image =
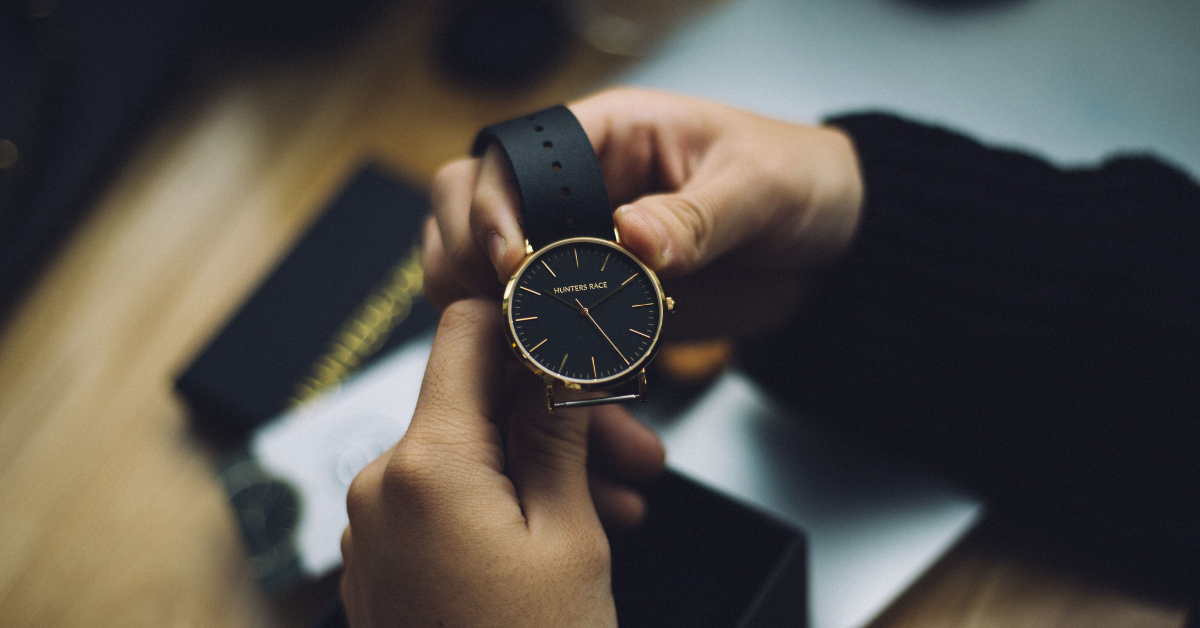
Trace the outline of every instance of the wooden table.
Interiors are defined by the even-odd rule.
[[[0,626],[304,626],[330,581],[271,603],[257,591],[208,450],[189,434],[185,409],[172,393],[171,380],[290,245],[360,162],[376,157],[425,185],[442,162],[463,154],[474,131],[484,123],[583,94],[626,61],[576,44],[553,74],[530,89],[512,93],[483,92],[451,82],[435,69],[430,50],[437,4],[413,3],[343,50],[316,59],[256,64],[231,70],[203,63],[164,117],[157,120],[0,329]],[[1138,598],[968,541],[955,550],[875,622],[875,626],[1181,626],[1185,612]]]

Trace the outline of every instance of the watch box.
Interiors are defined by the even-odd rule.
[[[799,530],[669,469],[644,488],[648,514],[642,524],[630,532],[609,532],[613,567],[613,589],[619,624],[624,628],[731,628],[802,627],[807,625],[807,547],[805,535]]]
[[[192,409],[194,425],[199,433],[222,440],[238,439],[277,414],[339,384],[358,369],[437,321],[437,313],[424,301],[420,247],[422,223],[429,210],[428,197],[375,164],[362,168],[295,246],[176,380],[176,387]]]

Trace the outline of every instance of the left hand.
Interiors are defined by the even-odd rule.
[[[589,448],[594,469],[606,467],[620,477],[648,477],[661,469],[663,454],[657,438],[618,407],[546,413],[540,382],[521,370],[507,369],[498,308],[492,302],[469,300],[450,304],[441,320],[412,421],[401,441],[360,473],[350,487],[347,503],[350,523],[341,541],[345,567],[341,589],[348,617],[354,627],[449,626],[617,626],[610,584],[609,549],[597,508],[626,523],[638,520],[645,509],[636,493],[598,475],[589,480]],[[504,392],[506,378],[519,381],[510,408]],[[506,447],[500,434],[507,428]]]

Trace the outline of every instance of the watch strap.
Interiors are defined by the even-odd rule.
[[[584,236],[613,240],[615,233],[611,207],[597,157],[583,128],[568,108],[558,105],[547,109],[484,128],[477,135],[472,150],[474,157],[482,156],[493,142],[498,145],[511,166],[519,194],[523,226],[530,245],[536,250],[558,240]]]

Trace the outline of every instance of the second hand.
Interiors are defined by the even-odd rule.
[[[580,308],[581,313],[591,321],[602,334],[625,363],[628,365],[630,364],[623,354],[608,336],[591,315],[587,308],[582,306],[578,299],[575,299]]]

